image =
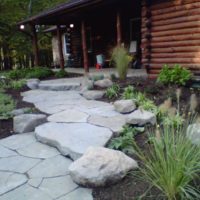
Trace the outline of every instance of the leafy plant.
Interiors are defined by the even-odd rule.
[[[20,80],[14,80],[10,82],[10,86],[7,87],[9,87],[16,90],[22,89],[26,84],[26,80],[22,79]]]
[[[69,74],[64,70],[60,70],[56,72],[55,75],[57,78],[63,78],[67,76]]]
[[[134,138],[138,133],[139,131],[137,129],[130,126],[124,126],[124,127],[119,137],[112,139],[110,145],[109,143],[109,148],[122,151],[125,153],[129,154],[133,154],[135,152],[134,147]]]
[[[135,91],[136,91],[134,87],[129,85],[129,86],[125,88],[123,94],[122,93],[122,98],[126,100],[133,99],[135,96]]]
[[[35,67],[33,68],[29,71],[27,72],[25,77],[28,78],[36,78],[40,79],[49,77],[53,75],[53,71],[50,69],[46,67]]]
[[[3,93],[0,93],[0,119],[7,119],[11,117],[10,114],[10,112],[14,109],[16,104],[15,105],[15,101],[12,98],[12,97]]]
[[[115,47],[112,53],[111,61],[113,62],[117,70],[119,77],[121,80],[125,80],[126,78],[129,65],[130,61],[131,63],[132,58],[133,57],[129,56],[128,51],[123,47],[118,47],[120,46],[116,47]]]
[[[111,87],[106,90],[106,97],[108,97],[110,99],[118,97],[120,90],[120,89],[119,85],[115,84],[114,83]]]
[[[153,134],[151,132],[151,145],[150,143],[148,154],[147,154],[134,143],[134,147],[137,155],[143,163],[143,165],[140,169],[145,180],[151,184],[156,187],[165,194],[168,200],[187,199],[200,199],[200,193],[192,184],[195,178],[199,178],[200,168],[200,147],[192,144],[190,140],[186,136],[187,127],[178,128],[171,126],[165,126],[161,129]]]
[[[192,73],[188,70],[184,68],[179,65],[175,65],[171,67],[167,66],[169,65],[164,65],[164,66],[161,71],[158,77],[157,81],[162,83],[165,84],[171,84],[184,85],[191,79],[192,75]]]

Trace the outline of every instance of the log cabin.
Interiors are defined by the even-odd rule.
[[[37,39],[37,35],[35,27],[38,25],[45,25],[50,27],[47,31],[52,32],[52,41],[54,62],[62,68],[66,65],[71,65],[75,67],[83,66],[87,73],[90,67],[95,65],[97,61],[96,58],[97,55],[104,55],[105,61],[109,61],[111,49],[117,45],[123,45],[134,55],[137,62],[137,67],[142,68],[146,68],[150,76],[156,76],[162,68],[164,64],[168,64],[172,65],[177,64],[192,70],[196,74],[200,74],[200,0],[108,0],[70,0],[54,8],[22,21],[17,25],[30,26],[32,31],[33,49],[35,57],[35,64],[39,66],[39,61]]]

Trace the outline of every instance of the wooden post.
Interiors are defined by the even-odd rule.
[[[57,34],[58,44],[59,58],[60,66],[63,71],[64,68],[64,58],[63,53],[62,42],[62,38],[61,34],[60,25],[57,25]]]
[[[34,64],[35,66],[39,66],[39,53],[38,42],[37,35],[35,27],[35,25],[31,25],[32,33],[32,42],[33,48],[34,60]]]
[[[122,37],[121,22],[121,15],[119,11],[118,10],[117,15],[116,25],[117,27],[117,45],[120,46],[122,41]]]
[[[83,21],[81,22],[81,26],[82,42],[83,58],[85,73],[88,73],[89,72],[88,59],[87,43],[86,40],[86,33],[85,22]]]

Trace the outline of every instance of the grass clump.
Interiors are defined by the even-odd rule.
[[[119,95],[120,90],[120,86],[117,84],[113,84],[111,87],[106,90],[106,97],[108,97],[110,99],[117,98]]]
[[[128,51],[123,47],[115,47],[112,53],[111,60],[114,64],[117,70],[119,77],[121,80],[125,80],[127,76],[128,66],[129,68],[129,63],[131,62],[132,58],[133,57],[129,56]]]
[[[154,134],[151,133],[151,145],[150,143],[148,154],[138,147],[136,143],[134,144],[137,154],[141,161],[142,161],[143,165],[140,169],[145,180],[157,188],[165,195],[168,200],[200,199],[200,193],[193,184],[196,178],[199,179],[200,167],[200,147],[192,144],[188,138],[186,133],[187,131],[187,126],[178,128],[173,126],[168,126],[164,125],[162,129],[156,130]]]
[[[13,100],[11,96],[7,95],[2,92],[0,92],[0,117],[1,121],[3,119],[9,119],[11,117],[10,112],[15,109],[15,107],[16,105],[14,100]]]

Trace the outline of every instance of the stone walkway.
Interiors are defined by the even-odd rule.
[[[125,117],[114,110],[114,106],[108,103],[92,100],[87,100],[80,95],[77,84],[72,85],[73,91],[51,91],[44,84],[48,82],[41,82],[43,89],[48,89],[48,91],[44,90],[31,90],[22,94],[24,101],[34,103],[35,107],[43,112],[48,114],[48,122],[36,128],[34,133],[28,133],[16,135],[0,140],[0,200],[88,200],[92,200],[92,190],[80,187],[73,182],[68,172],[68,168],[71,163],[82,155],[89,146],[104,146],[110,140],[114,133],[119,132],[125,123]]]

